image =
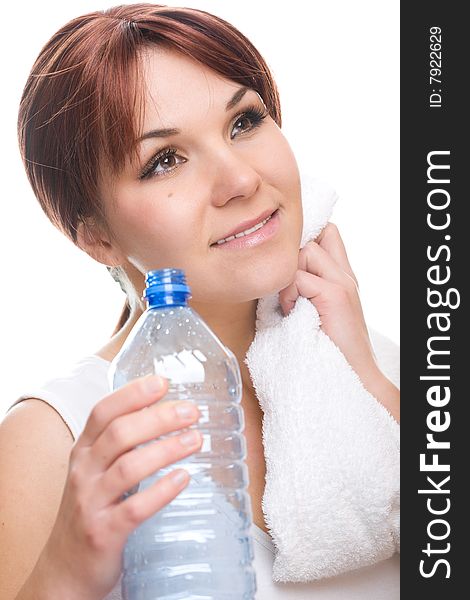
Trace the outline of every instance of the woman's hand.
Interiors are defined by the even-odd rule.
[[[315,241],[308,242],[299,252],[299,262],[294,281],[280,292],[279,296],[281,307],[285,315],[290,312],[299,296],[307,297],[317,309],[321,322],[321,328],[339,348],[349,363],[358,375],[366,389],[371,393],[399,420],[398,390],[385,376],[378,367],[370,340],[360,301],[357,281],[349,263],[345,248],[337,228],[334,224],[328,223]]]
[[[202,440],[200,433],[195,430],[139,447],[135,446],[196,423],[200,415],[198,408],[190,402],[173,402],[155,403],[164,396],[168,388],[168,381],[153,375],[133,381],[102,399],[93,409],[83,432],[74,445],[71,452],[67,480],[55,523],[40,560],[44,561],[44,567],[57,582],[57,597],[97,599],[103,598],[112,590],[119,578],[121,570],[121,555],[128,535],[141,523],[166,505],[185,488],[189,481],[188,472],[182,469],[173,470],[147,489],[122,499],[123,494],[148,476],[160,469],[200,449]]]

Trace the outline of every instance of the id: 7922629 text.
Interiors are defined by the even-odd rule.
[[[433,108],[440,108],[442,104],[442,31],[440,27],[436,26],[432,26],[429,30],[429,46],[430,50],[429,59],[429,84],[431,88],[429,99],[429,106]]]

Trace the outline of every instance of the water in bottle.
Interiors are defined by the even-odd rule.
[[[124,600],[225,600],[246,600],[255,598],[256,582],[252,565],[253,549],[250,531],[252,516],[249,496],[247,492],[248,472],[245,464],[246,444],[243,434],[244,421],[241,404],[242,388],[240,370],[235,356],[215,335],[187,301],[191,296],[182,270],[169,268],[147,272],[144,296],[147,302],[147,309],[137,322],[110,368],[109,379],[112,391],[133,379],[155,373],[168,378],[168,393],[159,401],[182,400],[195,402],[202,414],[196,426],[204,437],[201,451],[158,471],[139,484],[138,489],[143,490],[174,468],[183,467],[190,473],[190,483],[173,501],[137,527],[127,540],[123,555],[122,594]]]

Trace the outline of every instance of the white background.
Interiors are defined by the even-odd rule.
[[[291,143],[300,165],[336,188],[340,197],[332,220],[338,224],[360,285],[367,324],[399,342],[399,1],[319,0],[304,2],[184,0],[165,4],[198,8],[217,14],[234,24],[255,44],[270,65],[279,88],[283,115],[283,132]],[[79,250],[49,223],[31,192],[19,156],[16,139],[17,108],[24,83],[40,48],[59,27],[78,15],[118,4],[104,0],[21,2],[22,18],[3,22],[0,54],[4,57],[1,152],[2,176],[1,237],[2,285],[1,304],[2,388],[0,396],[0,417],[15,397],[68,366],[71,362],[100,348],[110,336],[121,310],[124,297],[104,268]]]

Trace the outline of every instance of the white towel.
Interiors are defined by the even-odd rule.
[[[290,314],[283,316],[277,293],[258,300],[256,334],[245,358],[263,413],[263,439],[266,462],[266,482],[262,505],[267,525],[276,547],[276,555],[273,567],[273,580],[281,582],[302,582],[324,578],[378,562],[393,555],[399,547],[399,426],[387,411],[365,388],[340,351],[321,329],[318,311],[308,299],[300,296]],[[317,236],[329,219],[337,196],[328,186],[301,173],[304,227],[300,248]],[[388,377],[394,367],[381,365]]]

